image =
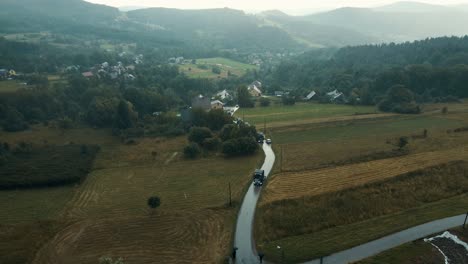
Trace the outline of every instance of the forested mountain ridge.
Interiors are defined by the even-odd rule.
[[[181,39],[187,42],[207,44],[218,49],[238,49],[250,51],[267,50],[295,50],[305,48],[299,43],[298,43],[290,37],[289,33],[277,27],[269,25],[261,25],[256,17],[245,14],[243,11],[226,8],[218,9],[192,10],[185,10],[165,8],[148,8],[127,12],[128,18],[132,21],[140,23],[163,32],[165,31],[174,32]]]
[[[82,39],[102,39],[141,43],[158,48],[182,48],[222,50],[237,50],[243,52],[266,52],[301,51],[318,47],[343,47],[343,46],[407,41],[432,37],[468,34],[468,13],[462,8],[452,8],[410,3],[402,3],[376,9],[364,8],[342,8],[327,12],[304,16],[291,16],[274,10],[256,15],[247,14],[242,11],[225,8],[200,10],[184,10],[165,8],[149,8],[123,12],[116,8],[89,3],[82,0],[3,0],[0,12],[0,34],[46,32],[77,36]]]
[[[363,34],[376,38],[381,42],[398,42],[422,39],[429,37],[452,36],[460,36],[468,34],[468,30],[465,25],[468,24],[468,12],[454,8],[426,8],[428,11],[413,9],[395,6],[394,8],[385,9],[357,8],[342,8],[322,13],[306,16],[302,18],[314,24],[332,26],[358,31]],[[398,10],[396,11],[384,11],[386,10]]]
[[[265,74],[264,79],[268,84],[278,84],[289,90],[297,90],[296,94],[305,94],[311,90],[315,90],[324,93],[337,89],[348,97],[350,103],[374,104],[379,102],[393,86],[401,85],[411,91],[416,101],[421,102],[441,101],[468,97],[468,36],[460,38],[456,37],[445,37],[400,44],[368,45],[342,48],[328,59],[317,59],[317,52],[310,52],[293,59],[285,61],[272,71]]]

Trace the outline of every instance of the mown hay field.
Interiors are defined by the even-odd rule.
[[[449,150],[441,151],[425,152],[394,158],[377,160],[373,161],[323,169],[297,172],[288,172],[276,174],[269,182],[261,200],[261,204],[263,204],[278,200],[299,198],[305,196],[311,196],[329,192],[333,192],[373,182],[380,181],[423,168],[458,160],[468,160],[468,146]]]
[[[217,263],[226,255],[225,248],[231,237],[232,227],[226,224],[234,214],[221,211],[205,210],[198,211],[169,211],[161,210],[149,215],[125,216],[100,219],[87,219],[68,225],[63,229],[38,252],[34,259],[33,263],[96,263],[101,256],[108,256],[115,259],[122,257],[126,263]]]
[[[238,204],[243,192],[250,181],[251,171],[263,162],[261,152],[251,157],[227,159],[221,156],[210,155],[194,161],[183,158],[182,151],[187,142],[184,137],[168,139],[156,138],[139,139],[135,145],[125,145],[109,131],[86,128],[78,128],[63,131],[36,125],[32,130],[18,133],[1,133],[2,140],[14,144],[22,141],[47,145],[88,144],[99,144],[101,149],[94,163],[93,170],[82,184],[52,188],[0,191],[0,204],[4,209],[0,214],[0,239],[9,239],[9,245],[0,249],[0,263],[96,263],[101,256],[121,257],[129,263],[219,263],[229,251]],[[153,211],[148,208],[146,199],[155,194],[161,198],[161,206]],[[230,182],[234,207],[228,207],[228,186]],[[26,232],[34,229],[38,232]]]
[[[451,162],[415,171],[386,180],[359,186],[336,192],[327,193],[295,199],[282,200],[260,206],[258,216],[256,220],[257,243],[276,260],[274,253],[276,245],[280,245],[289,252],[287,259],[291,262],[298,262],[327,255],[418,224],[445,217],[464,213],[468,204],[468,163],[464,161]]]
[[[298,123],[287,126],[279,125],[270,129],[277,158],[275,170],[262,195],[256,219],[255,231],[258,245],[266,254],[270,260],[281,261],[281,255],[276,247],[280,245],[284,249],[286,263],[294,263],[304,261],[334,253],[409,227],[436,219],[463,213],[468,205],[466,188],[447,197],[424,204],[417,204],[396,210],[392,207],[384,208],[383,215],[364,217],[372,210],[364,208],[358,218],[349,217],[347,209],[329,216],[339,205],[330,205],[334,197],[348,190],[353,190],[366,186],[392,180],[402,175],[434,166],[439,166],[456,161],[468,161],[468,132],[452,132],[457,128],[462,128],[468,125],[467,103],[461,104],[449,105],[449,113],[444,115],[440,111],[443,105],[432,105],[430,111],[420,115],[399,115],[377,116],[360,120],[348,118],[318,122]],[[308,207],[320,197],[328,207],[312,213],[309,218],[305,212],[313,210]],[[400,137],[407,137],[410,143],[400,152],[395,144]],[[366,204],[367,198],[346,201],[342,203],[359,205],[360,201]],[[353,219],[352,223],[342,223]],[[371,197],[373,193],[369,192],[367,196]],[[426,129],[428,136],[423,136]]]

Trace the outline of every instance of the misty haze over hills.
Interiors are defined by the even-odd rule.
[[[303,16],[291,16],[279,11],[268,11],[253,15],[241,11],[230,9],[182,10],[166,8],[153,8],[127,7],[122,9],[89,3],[81,0],[6,0],[2,5],[0,22],[5,26],[0,29],[0,33],[49,31],[57,33],[91,35],[99,33],[101,37],[128,39],[173,43],[190,45],[194,44],[218,49],[261,50],[303,50],[316,47],[338,47],[350,45],[369,44],[388,42],[401,42],[440,36],[460,36],[468,34],[468,9],[464,6],[444,6],[410,2],[401,2],[376,8],[357,8],[349,7]]]

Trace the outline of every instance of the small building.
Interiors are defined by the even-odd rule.
[[[89,71],[90,72],[83,72],[82,75],[83,76],[86,78],[91,78],[95,75],[93,73]]]
[[[200,94],[192,99],[192,108],[194,109],[199,108],[197,109],[210,110],[211,108],[211,103],[210,98],[204,96]]]
[[[282,91],[275,91],[274,94],[276,97],[282,97],[284,94],[284,92]]]
[[[253,84],[252,84],[248,86],[248,90],[251,95],[255,97],[260,97],[262,94],[262,90],[261,92],[260,88]]]
[[[310,92],[305,98],[305,100],[311,100],[316,94],[316,92],[314,91]]]
[[[260,89],[262,88],[262,83],[259,81],[255,81],[251,84],[254,85]]]
[[[213,101],[211,103],[211,109],[214,110],[222,110],[224,106],[224,105],[221,101],[217,100]]]
[[[343,93],[342,93],[335,89],[335,90],[328,93],[327,94],[327,95],[330,99],[331,101],[335,101],[335,100],[343,95]]]
[[[217,93],[216,96],[216,97],[221,99],[222,100],[230,100],[232,99],[232,95],[226,90],[224,90],[222,91]]]
[[[8,74],[8,71],[5,69],[0,69],[0,78],[6,78]]]

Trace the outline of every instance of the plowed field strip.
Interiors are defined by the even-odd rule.
[[[311,196],[344,189],[369,183],[383,180],[423,168],[445,163],[456,160],[468,160],[468,146],[446,151],[426,152],[407,156],[368,162],[318,170],[278,174],[268,183],[266,191],[261,203],[263,204],[277,200],[297,198],[304,196]]]

